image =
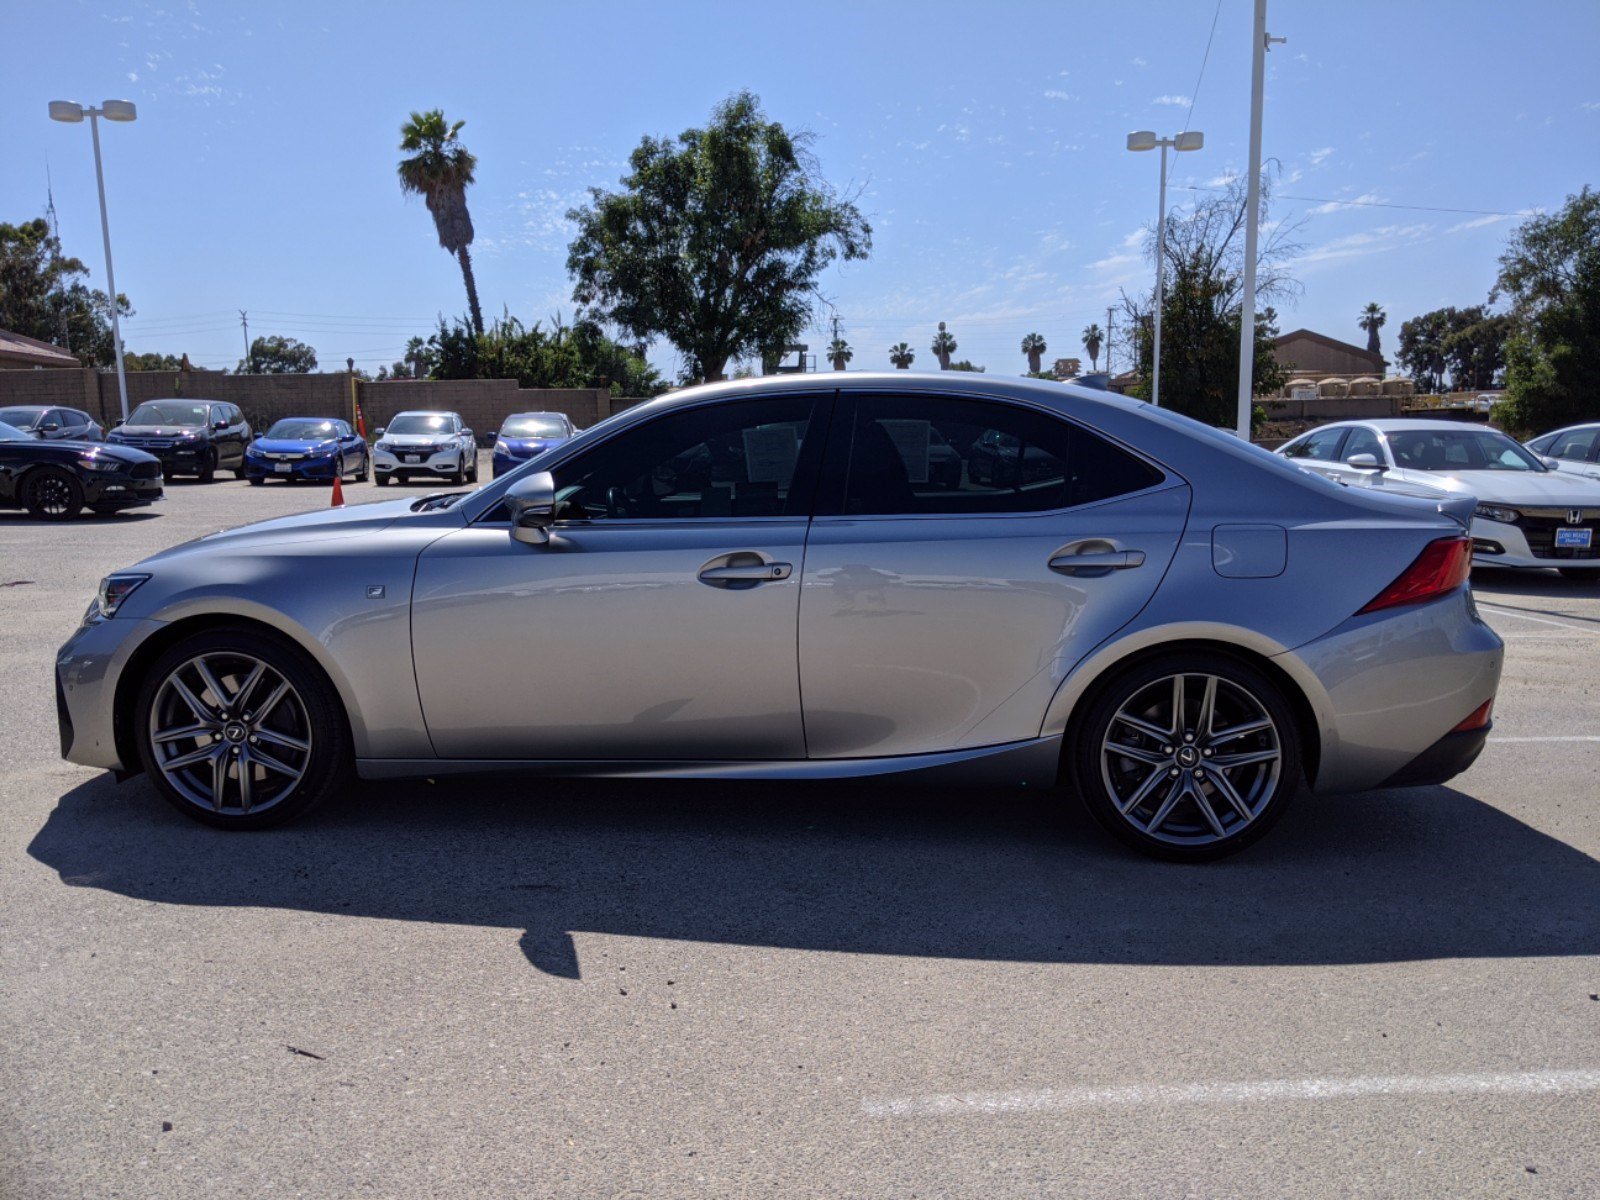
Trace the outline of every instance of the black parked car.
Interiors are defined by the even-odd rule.
[[[103,429],[88,413],[77,409],[39,405],[23,405],[0,408],[0,422],[26,433],[48,440],[76,440],[97,442],[103,439]]]
[[[59,520],[75,517],[85,505],[96,513],[107,514],[126,508],[149,504],[163,495],[161,463],[149,453],[125,447],[82,441],[42,440],[0,422],[0,508],[25,508],[36,517]]]
[[[251,429],[237,405],[220,401],[172,398],[148,401],[138,406],[124,423],[118,425],[106,435],[106,443],[136,447],[157,456],[167,477],[187,473],[209,483],[218,469],[232,470],[238,479],[246,478],[245,448],[251,439]]]

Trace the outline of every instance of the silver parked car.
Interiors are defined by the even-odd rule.
[[[1338,486],[1231,436],[1112,393],[1020,380],[885,375],[767,379],[691,389],[622,412],[479,491],[332,509],[249,525],[176,547],[110,577],[57,661],[63,754],[76,763],[148,775],[184,813],[224,828],[264,827],[303,812],[354,772],[367,779],[474,772],[763,780],[886,777],[993,785],[1068,786],[1112,832],[1144,851],[1172,858],[1217,857],[1259,838],[1305,781],[1325,792],[1443,781],[1469,766],[1486,741],[1503,644],[1476,615],[1467,586],[1469,500],[1424,500]],[[971,456],[983,446],[984,468],[939,476],[943,449]]]
[[[1563,428],[1529,441],[1526,445],[1529,450],[1556,463],[1560,470],[1594,479],[1600,480],[1600,423],[1590,423]],[[5,418],[0,412],[0,421]]]
[[[478,456],[474,434],[457,412],[409,411],[397,414],[387,426],[376,431],[372,462],[377,484],[384,485],[394,480],[405,481],[416,475],[445,477],[455,484],[478,480]]]
[[[1600,483],[1565,471],[1554,471],[1506,434],[1474,423],[1421,419],[1386,419],[1325,425],[1288,442],[1276,452],[1310,471],[1356,486],[1477,498],[1472,524],[1474,562],[1487,566],[1518,568],[1558,568],[1564,576],[1584,580],[1600,579]]]

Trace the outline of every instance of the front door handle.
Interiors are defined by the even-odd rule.
[[[784,562],[758,562],[743,564],[704,567],[697,577],[708,584],[757,583],[787,579],[792,573],[792,565]]]
[[[1089,574],[1103,574],[1112,570],[1130,569],[1142,566],[1146,556],[1142,550],[1123,550],[1059,555],[1050,559],[1048,564],[1051,570],[1070,575]]]

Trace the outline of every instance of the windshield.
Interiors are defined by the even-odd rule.
[[[209,406],[202,403],[193,403],[170,400],[144,403],[137,407],[126,423],[133,426],[148,425],[167,425],[185,427],[201,427],[208,422]]]
[[[437,414],[401,414],[388,426],[385,432],[392,435],[445,434],[452,432],[452,425],[449,417]]]
[[[334,438],[342,435],[343,431],[334,421],[323,419],[312,419],[292,418],[278,421],[268,430],[267,438],[305,440]]]
[[[0,409],[0,422],[17,429],[28,429],[33,427],[43,415],[46,410],[42,408],[28,407],[11,407]]]
[[[12,426],[0,421],[0,441],[21,441],[34,442],[35,439]]]
[[[523,415],[508,418],[501,430],[503,436],[526,438],[541,438],[564,437],[568,436],[568,426],[563,418],[549,415]]]
[[[1463,471],[1467,470],[1540,472],[1546,470],[1535,457],[1505,434],[1490,430],[1441,430],[1390,431],[1387,436],[1396,464],[1403,468],[1431,471]]]

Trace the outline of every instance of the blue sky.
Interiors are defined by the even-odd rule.
[[[481,162],[470,202],[483,307],[531,319],[571,308],[564,213],[591,185],[614,186],[638,138],[698,125],[731,90],[754,89],[773,118],[815,131],[822,168],[840,188],[859,188],[876,242],[871,260],[831,271],[824,281],[860,367],[885,368],[891,343],[910,341],[924,370],[936,321],[947,320],[964,356],[1001,373],[1025,370],[1019,339],[1037,329],[1056,354],[1081,354],[1078,333],[1126,289],[1151,286],[1139,232],[1155,220],[1157,160],[1122,148],[1129,129],[1204,130],[1207,148],[1174,162],[1174,185],[1207,186],[1243,166],[1248,128],[1250,0],[1125,3],[816,3],[801,8],[743,3],[370,5],[59,0],[10,12],[8,69],[0,76],[0,220],[41,213],[48,165],[65,243],[104,283],[88,129],[49,122],[48,99],[134,99],[139,122],[102,128],[118,281],[139,312],[123,331],[130,350],[188,352],[199,365],[232,366],[243,353],[237,310],[249,310],[251,334],[284,333],[311,342],[328,369],[352,355],[369,370],[398,356],[408,336],[465,307],[458,269],[437,245],[423,204],[401,197],[394,175],[398,127],[410,109],[442,105]],[[1483,302],[1514,213],[1555,205],[1600,174],[1600,5],[1591,0],[1400,2],[1274,0],[1268,26],[1290,40],[1269,55],[1264,148],[1285,173],[1274,219],[1301,220],[1300,301],[1282,306],[1282,323],[1359,341],[1356,313],[1374,298],[1389,310],[1386,350],[1405,318],[1440,305]],[[656,347],[654,360],[674,372],[672,349]]]

